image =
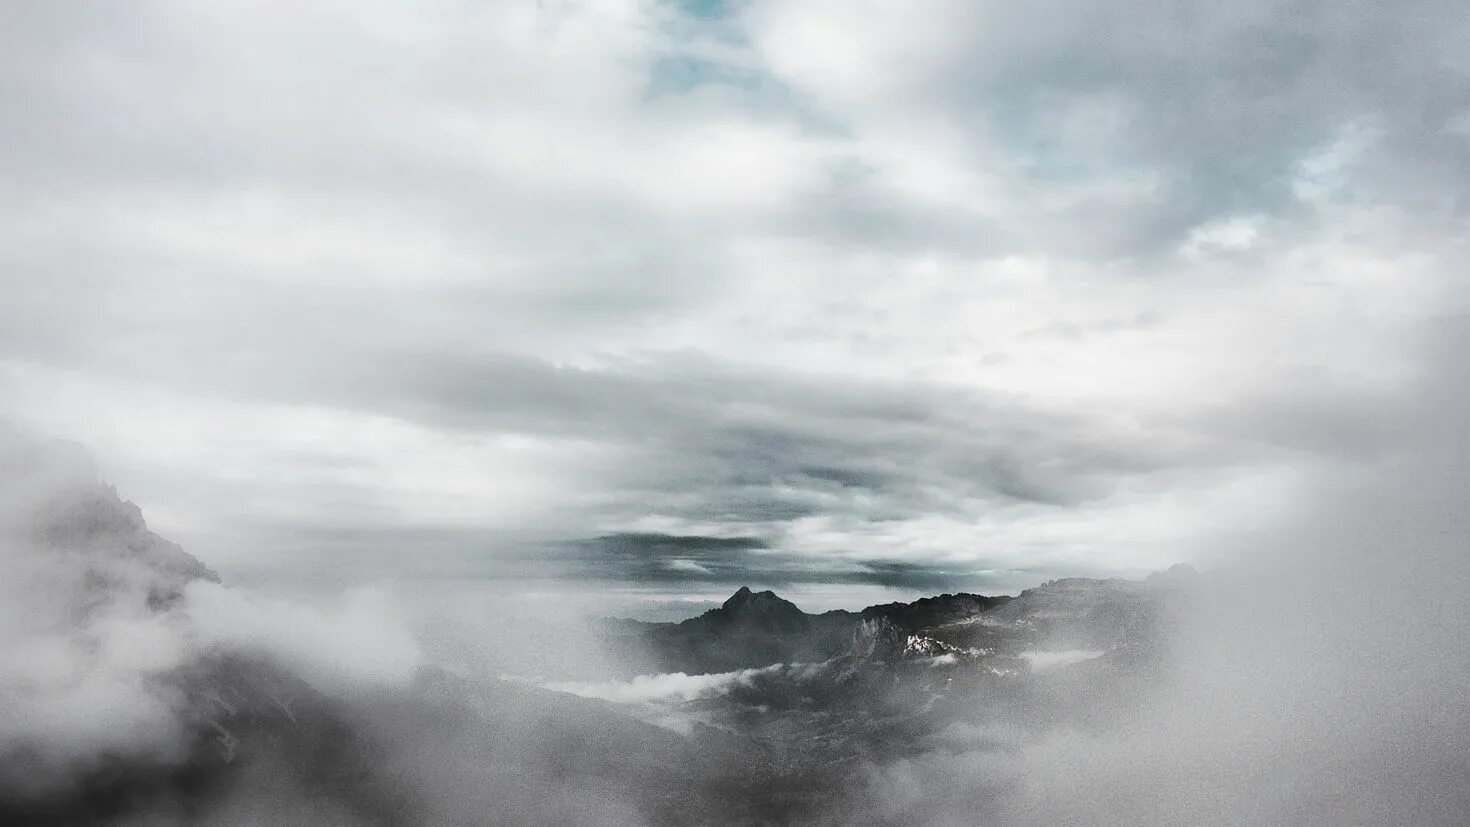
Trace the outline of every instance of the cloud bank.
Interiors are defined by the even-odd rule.
[[[1103,5],[1079,1],[1043,10],[931,0],[896,12],[865,4],[600,2],[370,8],[141,5],[123,16],[105,4],[6,10],[3,81],[5,212],[0,403],[20,419],[91,443],[168,532],[224,567],[337,564],[356,533],[463,538],[453,551],[626,532],[761,536],[793,558],[962,568],[1010,590],[1064,571],[1137,574],[1204,553],[1202,541],[1294,506],[1312,472],[1359,467],[1401,426],[1422,330],[1458,307],[1467,165],[1466,15],[1453,3]]]

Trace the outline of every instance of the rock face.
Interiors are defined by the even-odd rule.
[[[177,602],[184,586],[192,580],[219,581],[216,574],[182,548],[149,530],[138,506],[120,498],[115,488],[101,481],[96,466],[84,450],[74,444],[40,438],[11,428],[0,427],[0,539],[9,558],[31,568],[49,564],[56,574],[79,579],[83,586],[68,593],[82,611],[134,595],[156,610]]]
[[[1003,605],[1012,599],[1008,596],[988,596],[964,593],[923,598],[907,604],[897,602],[867,607],[860,614],[865,619],[880,617],[889,619],[901,628],[913,632],[940,625],[964,620]]]
[[[848,653],[851,657],[884,661],[895,660],[904,655],[909,638],[909,634],[891,620],[885,617],[879,616],[860,620],[853,631],[852,643]]]
[[[193,580],[218,581],[218,575],[179,546],[149,530],[137,505],[121,499],[113,486],[98,483],[61,492],[41,506],[31,528],[31,537],[39,546],[58,554],[72,555],[90,573],[94,601],[127,589],[140,589],[150,609],[163,609],[180,599],[183,587]]]

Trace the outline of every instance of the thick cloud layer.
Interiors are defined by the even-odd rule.
[[[229,569],[261,557],[337,565],[355,530],[471,537],[453,551],[628,532],[721,536],[756,534],[795,557],[967,569],[1011,589],[1062,571],[1140,572],[1203,553],[1201,540],[1291,507],[1311,473],[1356,465],[1400,425],[1419,331],[1459,293],[1470,108],[1462,50],[1468,18],[1455,3],[1101,5],[1084,1],[1039,9],[935,0],[897,9],[837,4],[607,2],[367,7],[143,4],[122,15],[105,4],[7,8],[0,88],[8,191],[0,330],[0,403],[23,421],[88,441],[170,534]]]

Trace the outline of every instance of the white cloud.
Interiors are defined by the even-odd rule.
[[[722,673],[691,675],[680,672],[638,676],[626,681],[584,682],[557,682],[544,684],[544,688],[590,698],[628,704],[677,704],[725,695],[738,686],[750,686],[758,676],[787,669],[783,663],[770,666]]]
[[[681,558],[666,561],[665,567],[671,571],[707,575],[712,574],[711,570],[695,561]]]

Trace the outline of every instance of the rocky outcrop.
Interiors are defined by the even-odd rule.
[[[79,581],[82,587],[65,591],[83,613],[105,603],[137,599],[153,610],[164,609],[178,600],[185,585],[193,580],[219,581],[215,573],[179,546],[150,531],[138,506],[121,498],[113,486],[102,481],[94,462],[84,450],[71,443],[45,439],[13,428],[0,428],[0,539],[9,555],[25,559],[28,567],[49,566],[54,572]]]

